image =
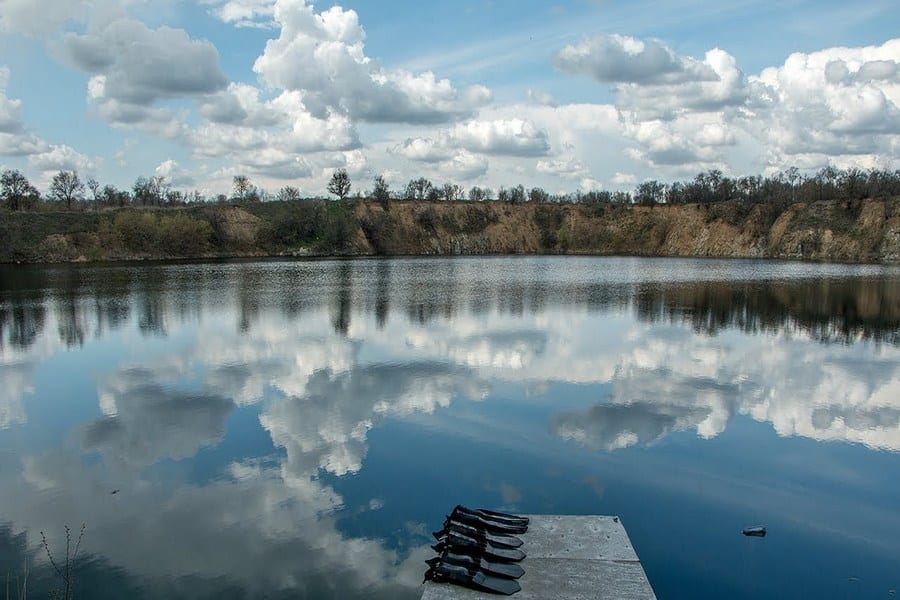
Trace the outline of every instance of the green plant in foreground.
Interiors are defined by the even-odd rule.
[[[74,570],[75,562],[83,537],[85,530],[85,524],[83,523],[75,545],[74,552],[70,553],[71,545],[71,531],[68,525],[65,526],[66,538],[66,550],[65,561],[62,570],[57,564],[50,550],[47,540],[43,531],[40,532],[43,546],[50,562],[57,575],[61,578],[64,585],[62,590],[55,590],[51,592],[50,597],[65,600],[71,600],[74,596]]]

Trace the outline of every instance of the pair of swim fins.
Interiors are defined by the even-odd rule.
[[[511,595],[521,590],[520,584],[514,579],[500,577],[487,573],[478,567],[468,567],[456,564],[436,558],[429,561],[429,568],[425,575],[425,579],[441,583],[446,582],[464,586],[479,591],[496,594]]]
[[[526,532],[528,524],[528,518],[482,509],[471,510],[459,504],[444,521],[443,530],[432,533],[439,542],[431,547],[440,555],[426,562],[430,566],[425,576],[426,580],[452,583],[485,592],[508,595],[518,592],[521,588],[516,579],[524,575],[524,569],[515,563],[525,558],[525,553],[519,549],[523,542],[513,534]]]
[[[485,558],[491,561],[509,563],[518,562],[527,557],[522,550],[515,548],[507,548],[495,546],[489,542],[451,531],[438,538],[438,543],[431,547],[440,554],[449,549],[456,553]]]
[[[458,504],[448,518],[461,523],[483,530],[488,533],[503,535],[514,535],[526,533],[529,522],[528,518],[484,509],[470,509]]]
[[[477,569],[488,575],[510,579],[518,579],[524,575],[525,571],[520,565],[513,563],[492,562],[479,555],[472,555],[456,552],[449,548],[442,550],[439,556],[426,561],[429,566],[433,567],[442,562],[471,569]]]
[[[511,535],[502,535],[489,533],[484,530],[455,520],[451,517],[447,517],[443,525],[443,529],[433,533],[434,537],[439,539],[451,531],[463,535],[473,538],[480,541],[488,542],[495,547],[512,548],[519,548],[523,543],[519,538]]]

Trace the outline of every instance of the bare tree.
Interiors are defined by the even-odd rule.
[[[656,180],[648,180],[638,185],[634,195],[634,199],[636,203],[646,205],[653,205],[661,203],[664,201],[667,186]]]
[[[93,202],[96,204],[99,198],[100,192],[101,187],[99,182],[94,178],[89,178],[86,183],[87,187],[91,191],[92,197]]]
[[[785,173],[785,177],[789,183],[791,190],[791,202],[794,203],[796,199],[796,190],[797,182],[802,179],[799,170],[796,166],[791,166]]]
[[[474,202],[480,202],[486,200],[488,197],[488,195],[484,189],[478,186],[473,186],[469,191],[468,195],[469,199]]]
[[[522,203],[526,201],[526,197],[525,190],[523,185],[519,184],[519,185],[509,189],[508,196],[508,201],[513,204],[518,204]]]
[[[383,176],[380,175],[374,178],[373,198],[379,202],[384,210],[388,210],[390,205],[390,190],[388,185]]]
[[[165,199],[168,197],[170,189],[170,185],[164,176],[156,175],[151,178],[150,183],[152,195],[157,205],[162,205]]]
[[[438,201],[443,197],[443,193],[442,188],[435,186],[430,188],[429,188],[425,197],[425,200],[430,201]]]
[[[433,187],[432,183],[427,179],[423,177],[416,179],[410,180],[406,187],[405,196],[408,199],[422,200],[428,197]]]
[[[276,197],[277,201],[294,201],[299,200],[301,196],[298,188],[291,186],[283,186],[279,191]]]
[[[343,168],[335,171],[326,189],[331,193],[337,196],[342,200],[349,194],[351,187],[351,183],[347,171]]]
[[[169,196],[170,186],[165,177],[156,175],[148,179],[142,176],[138,177],[133,186],[133,201],[142,205],[162,205],[164,201]]]
[[[117,206],[122,207],[128,204],[131,200],[130,194],[125,190],[119,190],[113,185],[107,184],[100,190],[98,195],[100,203],[109,206]],[[137,189],[137,182],[135,189]]]
[[[528,193],[528,197],[530,202],[537,203],[544,203],[549,202],[550,196],[543,188],[539,187],[533,187]]]
[[[136,204],[144,205],[151,204],[153,200],[150,180],[143,176],[139,176],[135,181],[132,190],[133,191],[132,195],[133,199]]]
[[[458,184],[448,183],[444,184],[441,190],[441,195],[445,201],[453,201],[462,195],[462,189]]]
[[[237,200],[241,201],[245,200],[251,189],[251,184],[250,179],[245,175],[242,174],[233,176],[233,184],[234,196]]]
[[[165,195],[165,203],[170,206],[184,205],[188,201],[185,193],[179,190],[168,190]]]
[[[38,197],[38,191],[34,188],[23,174],[17,170],[4,170],[0,176],[0,198],[11,210],[16,211],[21,210],[27,202]]]
[[[72,200],[78,200],[83,198],[84,185],[81,181],[76,171],[61,171],[53,177],[50,187],[50,194],[57,199],[61,201],[65,201],[68,209],[70,209]]]

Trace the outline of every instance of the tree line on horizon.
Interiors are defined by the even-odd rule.
[[[552,194],[539,187],[527,188],[521,184],[496,189],[474,186],[468,189],[455,183],[436,184],[423,177],[411,179],[402,189],[392,190],[382,175],[374,177],[372,189],[351,195],[353,185],[346,169],[337,169],[328,184],[327,191],[339,199],[376,200],[386,208],[392,200],[453,201],[558,204],[576,203],[621,205],[706,204],[735,200],[750,203],[773,203],[778,205],[823,200],[848,200],[900,196],[900,170],[872,169],[840,169],[830,166],[806,176],[796,166],[768,177],[759,175],[731,177],[716,169],[701,172],[692,179],[667,183],[656,180],[647,180],[637,185],[633,191],[609,190],[581,191],[565,194]],[[123,207],[174,207],[206,203],[251,203],[275,201],[288,202],[323,198],[303,196],[298,187],[286,185],[274,195],[253,184],[247,175],[234,175],[232,194],[205,198],[199,191],[186,192],[176,189],[162,176],[138,177],[129,191],[110,184],[102,185],[92,177],[83,182],[77,171],[60,170],[52,179],[46,194],[41,194],[20,171],[11,169],[0,172],[0,206],[11,211],[92,209]]]

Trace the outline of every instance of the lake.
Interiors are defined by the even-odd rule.
[[[56,563],[64,562],[67,524],[73,550],[82,522],[86,529],[74,564],[76,598],[418,598],[431,532],[456,503],[527,513],[620,515],[659,598],[894,598],[900,584],[900,268],[759,261],[565,257],[273,261],[188,264],[0,267],[0,575],[20,576],[28,563],[30,597],[42,597],[60,584],[40,543],[43,531]],[[767,526],[766,538],[744,538],[743,526]]]

